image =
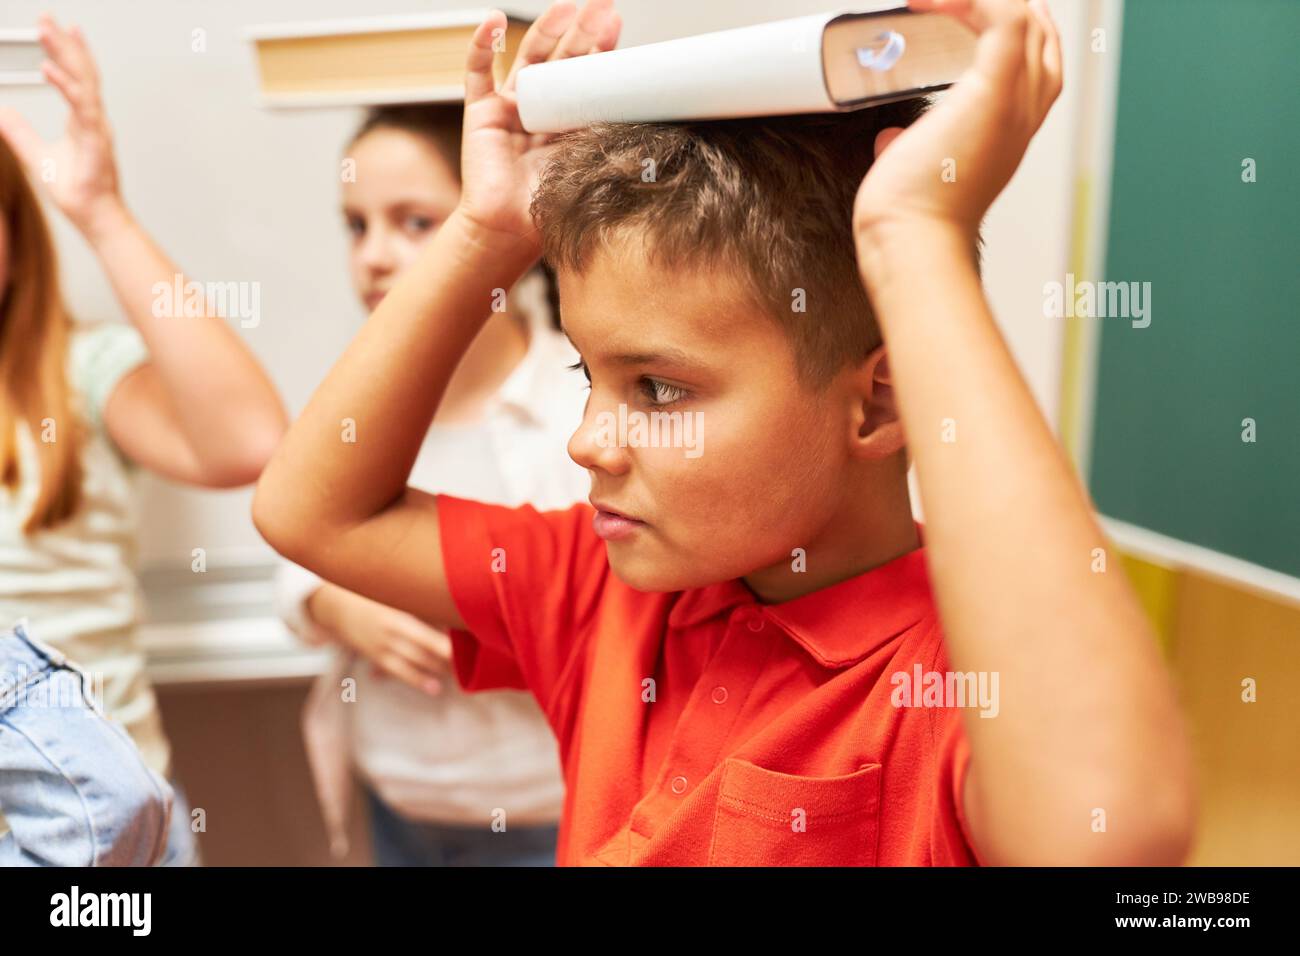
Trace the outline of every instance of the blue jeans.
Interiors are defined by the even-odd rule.
[[[170,867],[202,866],[197,840],[191,827],[191,812],[187,797],[179,782],[173,779],[170,784],[174,794],[170,821],[163,856],[156,865]]]
[[[510,827],[499,833],[487,827],[469,827],[410,820],[398,814],[370,790],[366,788],[374,861],[377,866],[435,867],[439,866],[538,867],[555,866],[558,825]]]
[[[153,865],[164,855],[173,793],[170,785],[145,765],[125,730],[105,717],[91,693],[85,674],[58,651],[29,634],[23,622],[0,634],[0,807],[11,830],[0,839],[0,865],[52,865],[56,866]]]

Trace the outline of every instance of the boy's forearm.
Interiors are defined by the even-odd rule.
[[[990,315],[967,239],[955,228],[918,223],[859,238],[859,262],[888,347],[902,417],[925,505],[927,551],[953,668],[998,673],[1003,700],[996,720],[967,713],[974,781],[967,797],[1004,862],[1023,861],[1065,845],[1079,851],[1121,846],[1090,831],[1093,807],[1124,820],[1124,834],[1152,840],[1151,851],[1181,821],[1188,765],[1173,695],[1149,627],[1112,554],[1106,572],[1097,573],[1094,549],[1107,547],[1084,491],[1041,415]]]
[[[404,492],[413,464],[453,371],[503,291],[509,289],[532,264],[531,255],[514,238],[477,228],[457,210],[450,216],[387,295],[317,390],[301,416],[293,423],[261,477],[254,504],[254,518],[263,535],[283,553],[293,554],[314,539],[323,539],[378,514]]]

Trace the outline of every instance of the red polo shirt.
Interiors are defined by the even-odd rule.
[[[437,499],[442,548],[451,594],[468,629],[451,631],[456,679],[468,691],[516,687],[533,692],[557,737],[567,789],[557,855],[560,865],[970,865],[976,863],[959,797],[970,757],[957,708],[895,706],[893,674],[949,670],[920,549],[862,575],[785,603],[762,605],[740,580],[674,593],[638,593],[612,574],[588,504],[551,512],[496,506],[440,495]]]

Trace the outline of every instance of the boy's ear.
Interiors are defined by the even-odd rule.
[[[888,127],[878,132],[874,142],[874,157],[878,158],[891,142],[904,132],[904,128],[900,127]]]
[[[880,460],[891,456],[905,447],[905,438],[897,407],[895,391],[889,369],[886,347],[882,344],[867,357],[854,373],[855,386],[854,393],[855,408],[851,420],[854,432],[851,438],[855,456],[867,460]]]

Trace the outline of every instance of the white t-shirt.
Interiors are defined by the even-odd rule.
[[[352,767],[387,804],[409,819],[468,825],[489,825],[497,808],[506,810],[508,824],[551,823],[559,819],[564,796],[556,741],[535,699],[523,690],[465,694],[450,674],[436,697],[417,690],[395,678],[374,679],[367,662],[346,663],[323,676],[305,715],[308,749],[333,840],[342,839],[338,763],[331,752],[341,736]],[[421,490],[513,506],[528,503],[542,509],[562,508],[587,497],[591,488],[588,474],[567,456],[566,443],[582,419],[585,377],[564,367],[578,358],[564,336],[551,327],[541,277],[532,273],[515,288],[521,304],[528,303],[530,339],[526,354],[492,399],[481,422],[431,427],[413,467],[408,484]],[[313,629],[302,602],[323,582],[303,569],[286,563],[279,580],[278,603],[287,626],[310,640]],[[343,675],[356,679],[356,702],[344,702],[338,685]]]

